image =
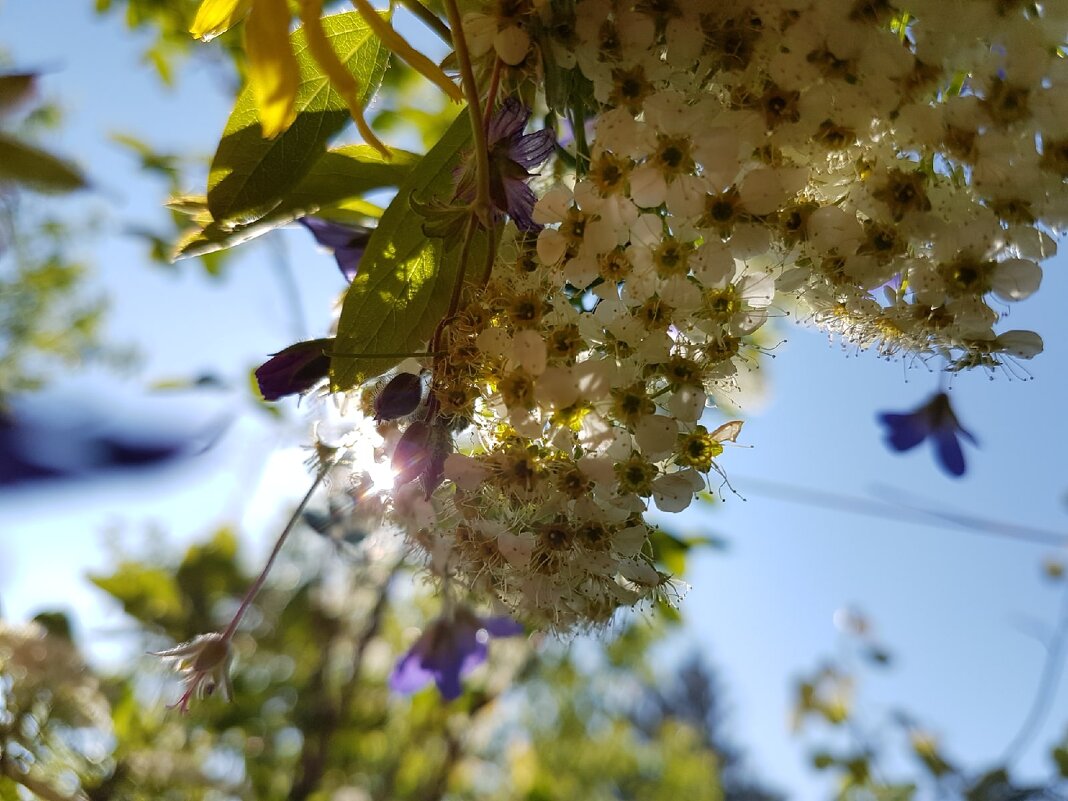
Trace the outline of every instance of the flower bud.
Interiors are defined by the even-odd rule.
[[[405,417],[413,412],[420,404],[423,394],[423,384],[421,376],[417,374],[404,372],[397,375],[390,380],[374,400],[373,404],[376,421],[387,421]]]
[[[329,371],[330,359],[328,352],[332,347],[334,339],[326,338],[297,343],[275,354],[254,372],[262,397],[268,401],[274,401],[286,396],[305,392],[327,376]]]
[[[391,465],[396,476],[395,486],[401,486],[421,478],[427,497],[444,481],[444,462],[452,450],[452,440],[446,427],[439,422],[430,423],[415,421],[405,430],[397,444],[393,454]]]

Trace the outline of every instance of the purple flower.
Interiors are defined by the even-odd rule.
[[[453,700],[462,694],[461,678],[486,661],[489,636],[512,636],[522,633],[523,627],[507,616],[479,617],[465,607],[460,607],[449,617],[441,617],[432,622],[408,652],[400,658],[390,676],[389,685],[394,692],[414,693],[433,680],[444,700]]]
[[[965,473],[965,462],[958,435],[963,436],[974,444],[978,444],[974,436],[962,427],[952,409],[948,395],[940,391],[926,403],[911,413],[880,413],[879,420],[887,426],[887,443],[896,451],[907,451],[930,437],[934,443],[939,461],[944,470],[957,477]]]
[[[335,341],[331,338],[306,341],[295,344],[275,354],[266,362],[256,369],[255,374],[261,394],[266,401],[274,401],[289,395],[306,392],[328,375],[330,364],[329,353]]]
[[[532,220],[532,215],[536,197],[526,182],[533,174],[528,171],[543,163],[552,153],[555,147],[555,139],[552,131],[545,129],[526,135],[523,131],[532,111],[515,98],[509,97],[493,115],[487,127],[487,145],[489,150],[490,176],[490,198],[497,210],[508,214],[520,230],[536,233],[542,226]],[[461,172],[457,187],[457,196],[469,201],[473,199],[476,179],[474,165],[470,162]]]
[[[365,226],[350,226],[317,217],[307,216],[299,220],[312,234],[319,244],[333,252],[339,268],[346,280],[351,282],[357,273],[360,262],[373,229]]]

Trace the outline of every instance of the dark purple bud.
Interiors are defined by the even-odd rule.
[[[432,428],[427,422],[415,421],[408,426],[397,443],[392,458],[391,465],[396,477],[395,486],[402,486],[415,480],[425,472],[431,460],[430,441]]]
[[[422,477],[425,494],[428,499],[436,488],[444,482],[444,465],[447,458],[454,450],[454,444],[451,436],[446,426],[439,422],[433,428],[430,443],[431,449],[430,460]]]
[[[375,420],[380,421],[394,420],[410,415],[420,404],[423,394],[423,383],[420,375],[411,373],[400,373],[390,380],[374,400]]]
[[[418,479],[422,481],[427,497],[444,481],[444,461],[452,450],[452,440],[447,429],[439,423],[427,423],[420,420],[410,424],[399,440],[393,454],[391,465],[396,476],[395,485],[399,487]]]
[[[297,343],[275,354],[254,372],[263,398],[268,401],[274,401],[286,396],[305,392],[328,376],[330,364],[330,353],[334,342],[334,338],[326,338]]]
[[[339,268],[346,279],[351,282],[357,274],[359,265],[373,229],[365,226],[350,226],[320,218],[308,216],[299,220],[313,235],[319,244],[333,252]]]

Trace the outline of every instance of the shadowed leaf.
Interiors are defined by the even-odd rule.
[[[292,189],[279,198],[277,206],[259,220],[246,224],[226,224],[210,220],[205,209],[190,205],[191,198],[180,198],[172,203],[171,208],[193,212],[201,226],[187,232],[175,247],[174,260],[200,256],[239,245],[302,217],[319,213],[325,208],[352,204],[362,194],[385,187],[398,186],[408,175],[419,159],[419,155],[401,150],[393,150],[393,160],[387,161],[370,146],[361,144],[345,146],[328,152],[314,164],[309,173]],[[376,210],[368,204],[367,212]]]
[[[460,114],[436,146],[417,165],[383,215],[365,250],[360,270],[345,296],[330,373],[334,389],[347,389],[385,371],[401,361],[401,355],[374,355],[412,353],[424,348],[440,318],[447,312],[452,288],[460,272],[460,244],[426,236],[423,231],[424,218],[412,208],[411,200],[441,199],[452,188],[452,171],[471,137],[467,115]],[[469,264],[482,265],[489,245],[489,235],[481,229],[475,234],[469,254]]]

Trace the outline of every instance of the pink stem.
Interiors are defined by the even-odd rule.
[[[319,472],[279,536],[263,569],[243,598],[239,607],[234,616],[222,635],[224,642],[231,640],[234,635],[241,620],[261,589],[276,559],[289,535],[297,523],[315,491],[332,467],[338,463],[340,456],[335,456],[321,466]]]

